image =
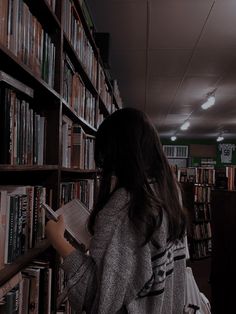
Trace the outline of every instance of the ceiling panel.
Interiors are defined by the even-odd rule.
[[[150,38],[149,49],[192,49],[197,41],[213,2],[212,0],[180,0],[176,1],[170,0],[154,0],[150,2]]]
[[[136,102],[142,103],[142,109],[144,108],[145,98],[145,87],[146,73],[145,60],[146,56],[145,52],[141,51],[113,51],[111,58],[113,66],[112,71],[113,77],[118,80],[122,98],[126,106],[133,106]]]
[[[176,108],[186,105],[193,105],[197,106],[202,104],[201,103],[206,100],[207,95],[213,91],[214,90],[219,79],[219,77],[186,77],[183,82],[178,92],[174,101],[174,106],[175,104]]]
[[[223,49],[236,49],[236,38],[235,23],[236,1],[216,1],[208,21],[207,26],[204,32],[198,45],[198,48]]]
[[[124,101],[124,106],[127,107],[136,107],[136,108],[141,110],[145,110],[144,106],[145,102],[145,82],[143,81],[139,81],[141,82],[132,82],[134,83],[127,82],[122,88],[123,93],[122,94],[122,98]]]
[[[145,78],[146,68],[146,52],[137,50],[138,51],[128,51],[130,50],[123,51],[117,50],[119,51],[113,50],[111,57],[111,61],[113,65],[111,71],[112,69],[112,73],[118,73],[123,79],[128,78]]]
[[[154,79],[149,82],[147,93],[147,108],[148,112],[154,115],[156,114],[157,115],[161,113],[163,114],[167,112],[168,108],[168,107],[171,103],[175,95],[177,89],[180,82],[180,78],[168,78],[166,79]]]
[[[217,136],[220,129],[225,130],[228,136],[236,135],[236,0],[112,0],[89,1],[98,30],[111,33],[110,54],[112,76],[117,79],[125,106],[135,107],[146,111],[159,130],[161,136],[171,136],[176,130],[184,138],[204,138]],[[208,94],[216,88],[216,105],[207,111],[203,111],[200,106],[206,99]],[[179,127],[189,116],[191,121],[191,127],[187,132],[179,131]],[[145,37],[148,28],[150,32],[148,38]],[[147,28],[148,18],[150,18],[150,24]]]
[[[165,49],[161,50],[150,50],[149,53],[148,72],[149,78],[166,77],[179,77],[183,76],[186,70],[188,62],[190,58],[191,54],[191,50],[186,50]]]
[[[196,49],[193,56],[188,70],[187,75],[192,76],[220,76],[224,74],[228,71],[231,71],[231,67],[236,61],[236,57],[235,52],[231,49]]]
[[[123,1],[113,1],[115,2],[107,1],[94,1],[90,0],[88,3],[91,13],[94,18],[96,28],[101,32],[109,32],[111,35],[111,41],[112,49],[128,50],[145,49],[146,45],[146,35],[147,13],[147,5],[145,1],[129,1],[131,2]]]
[[[222,79],[219,83],[217,89],[217,93],[221,99],[222,102],[229,97],[233,97],[235,100],[235,106],[236,104],[236,77],[227,76],[223,78]]]

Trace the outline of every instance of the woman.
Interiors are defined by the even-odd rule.
[[[177,183],[164,154],[157,132],[143,112],[130,108],[126,108],[117,111],[104,120],[98,130],[95,143],[95,163],[102,170],[100,189],[96,205],[90,217],[89,226],[92,237],[89,256],[82,252],[73,248],[64,238],[64,225],[62,217],[58,222],[49,221],[46,228],[47,235],[53,246],[64,259],[62,266],[67,276],[67,289],[70,303],[79,314],[84,310],[88,313],[101,314],[129,313],[133,314],[182,313],[184,308],[185,254],[184,236],[186,225],[186,219],[179,200],[179,191]]]

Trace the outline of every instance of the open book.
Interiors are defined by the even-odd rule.
[[[65,223],[66,232],[65,236],[69,238],[68,240],[72,240],[76,243],[85,247],[87,250],[89,247],[91,236],[87,228],[87,224],[90,213],[86,207],[81,201],[77,199],[73,199],[73,200],[64,205],[55,211],[48,205],[44,203],[42,205],[45,210],[48,219],[52,219],[56,221],[58,219],[59,215],[63,215]]]

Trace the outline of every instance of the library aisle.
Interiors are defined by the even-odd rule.
[[[55,211],[77,197],[88,212],[92,211],[99,189],[101,171],[95,167],[94,157],[96,132],[103,120],[114,112],[124,107],[132,107],[144,111],[156,127],[165,153],[181,188],[184,207],[188,217],[188,227],[187,232],[190,256],[188,263],[192,268],[200,289],[211,302],[213,314],[236,314],[234,290],[230,289],[236,283],[236,243],[235,239],[236,221],[236,92],[236,1],[154,0],[36,0],[0,0],[0,265],[0,313],[74,314],[67,299],[57,309],[57,298],[64,289],[65,276],[60,266],[61,260],[49,244],[45,235],[45,225],[48,219],[42,204],[45,203]]]

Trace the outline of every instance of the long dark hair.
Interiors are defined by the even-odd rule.
[[[169,240],[174,241],[183,237],[185,231],[186,223],[185,215],[179,200],[178,184],[165,156],[156,130],[144,113],[138,110],[131,108],[124,108],[117,111],[105,119],[98,129],[95,142],[95,160],[96,164],[102,171],[100,187],[96,204],[90,218],[88,226],[91,233],[93,234],[95,221],[97,215],[107,202],[112,194],[111,189],[112,176],[117,177],[115,189],[124,188],[130,193],[130,200],[128,205],[129,217],[136,229],[143,234],[144,238],[143,245],[151,240],[154,232],[158,229],[162,221],[164,210],[167,214],[169,229]],[[151,181],[156,188],[154,193],[150,185]]]

